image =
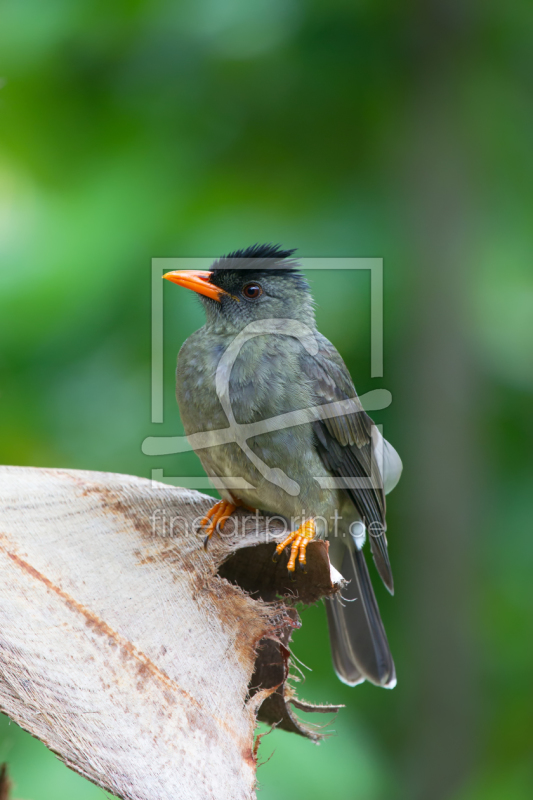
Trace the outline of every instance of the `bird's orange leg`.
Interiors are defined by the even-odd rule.
[[[290,533],[284,541],[277,545],[274,556],[274,561],[290,543],[291,549],[287,568],[289,572],[294,572],[297,559],[300,567],[304,568],[306,563],[306,552],[309,542],[313,540],[316,532],[315,521],[312,519],[303,522],[299,529]]]
[[[204,547],[206,547],[211,537],[217,528],[221,531],[226,521],[238,506],[242,506],[253,512],[256,510],[238,501],[232,503],[223,499],[214,504],[208,511],[202,520],[200,524],[204,528],[207,524],[207,534],[204,541]]]

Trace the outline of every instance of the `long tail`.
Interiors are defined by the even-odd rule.
[[[326,601],[326,605],[333,662],[335,670],[340,680],[349,685],[353,686],[365,680],[385,688],[393,688],[396,684],[396,676],[394,664],[372,586],[363,552],[357,548],[345,547],[340,573],[350,582],[342,592],[342,597],[336,596]]]

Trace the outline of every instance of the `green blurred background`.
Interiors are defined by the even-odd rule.
[[[105,470],[149,476],[155,467],[172,476],[202,474],[193,454],[152,459],[140,453],[144,437],[182,432],[173,397],[175,353],[188,334],[201,324],[201,308],[189,292],[165,285],[165,423],[150,423],[150,259],[155,256],[213,256],[257,242],[275,241],[306,256],[382,256],[385,260],[385,378],[370,378],[368,274],[312,273],[320,326],[346,359],[360,393],[382,387],[393,391],[391,407],[374,415],[404,459],[404,477],[389,501],[389,543],[397,587],[394,599],[376,588],[398,671],[398,687],[390,693],[366,684],[351,690],[333,677],[323,606],[306,610],[293,649],[313,670],[299,691],[305,699],[346,703],[332,727],[338,733],[319,747],[277,730],[262,742],[260,775],[260,800],[334,797],[338,800],[527,800],[533,796],[532,737],[533,604],[531,599],[533,440],[533,188],[533,7],[526,1],[394,3],[377,0],[187,0],[119,0],[115,2],[3,0],[0,11],[0,463]],[[14,796],[30,800],[102,798],[102,792],[61,765],[43,746],[3,718],[0,737],[0,760],[7,759],[16,784]]]

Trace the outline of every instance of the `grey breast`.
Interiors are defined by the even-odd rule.
[[[243,477],[253,488],[234,492],[244,503],[285,516],[297,515],[304,506],[309,513],[320,514],[334,502],[331,491],[322,490],[314,478],[328,474],[314,448],[312,428],[308,423],[253,436],[246,441],[250,450],[271,472],[253,462],[237,443],[197,451],[208,474],[217,477]],[[312,389],[300,370],[301,343],[288,337],[269,334],[256,337],[244,344],[227,380],[232,410],[238,425],[254,423],[313,406]],[[229,427],[228,421],[217,394],[215,380],[221,356],[231,341],[231,336],[207,334],[205,328],[191,335],[179,353],[177,374],[177,398],[186,434]],[[281,470],[290,481],[274,483],[272,470]],[[295,485],[300,489],[294,495]]]

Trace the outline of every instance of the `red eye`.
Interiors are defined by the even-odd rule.
[[[263,290],[260,284],[252,282],[245,285],[242,291],[244,296],[250,299],[255,299],[259,297],[263,292]]]

